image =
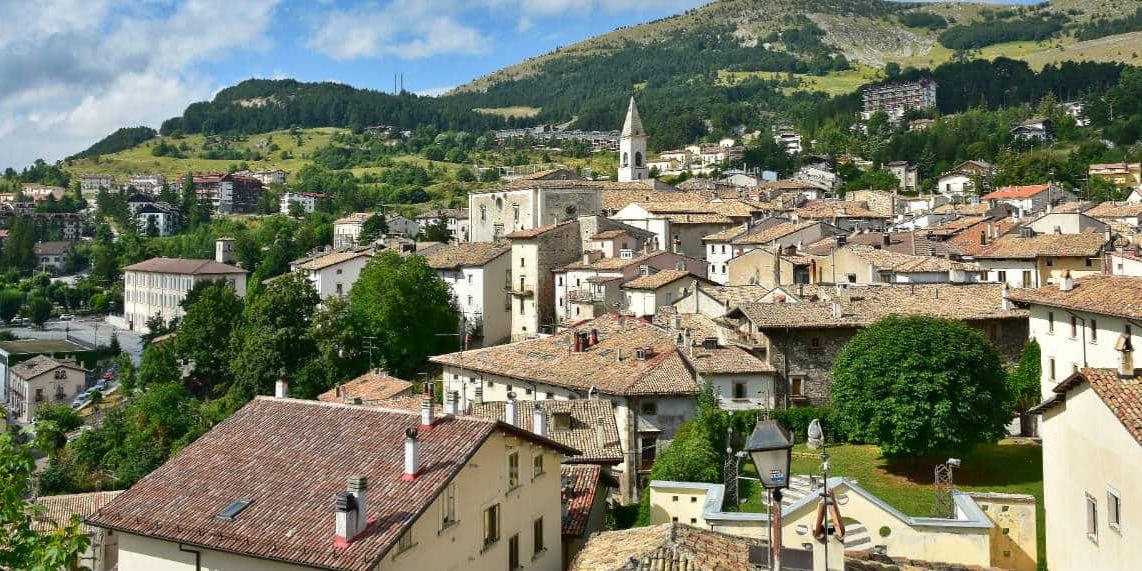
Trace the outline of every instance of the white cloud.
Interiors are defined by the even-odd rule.
[[[0,1],[0,21],[7,22],[0,30],[0,157],[1,166],[21,167],[36,158],[54,160],[82,149],[121,126],[158,125],[163,119],[179,114],[188,103],[209,97],[215,88],[210,79],[196,74],[193,66],[234,51],[265,48],[269,42],[265,35],[278,0],[186,0],[176,4],[101,0],[49,0],[35,10]]]
[[[391,56],[407,59],[419,59],[448,54],[480,54],[487,52],[490,42],[476,27],[461,24],[451,15],[463,11],[450,0],[431,2],[415,0],[396,0],[383,6],[334,11],[321,18],[307,44],[312,48],[337,60]]]

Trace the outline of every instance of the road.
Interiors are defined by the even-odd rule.
[[[15,327],[11,328],[12,333],[20,338],[53,339],[63,339],[68,334],[85,342],[104,346],[108,344],[113,331],[117,333],[119,342],[124,352],[128,353],[136,365],[140,362],[142,350],[142,341],[137,333],[122,329],[118,329],[107,323],[100,317],[93,316],[80,318],[69,321],[61,321],[54,319],[46,323],[43,329],[24,327]]]

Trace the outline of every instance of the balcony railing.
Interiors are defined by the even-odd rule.
[[[605,295],[602,293],[593,292],[589,290],[572,290],[568,292],[568,299],[573,303],[600,303],[605,301]]]

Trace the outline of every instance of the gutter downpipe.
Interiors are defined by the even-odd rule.
[[[195,562],[195,571],[202,571],[201,562],[201,550],[191,549],[186,549],[183,544],[179,543],[178,546],[178,551],[186,553],[193,553]]]

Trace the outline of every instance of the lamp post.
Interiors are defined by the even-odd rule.
[[[821,496],[825,503],[823,527],[824,531],[824,568],[828,571],[828,544],[830,532],[829,523],[829,505],[832,500],[828,484],[829,456],[826,445],[825,436],[819,419],[813,419],[808,427],[807,436],[807,446],[811,449],[821,449],[820,458],[822,462],[822,468],[824,481]]]
[[[756,468],[761,485],[770,492],[770,523],[772,540],[770,546],[772,551],[773,571],[781,571],[781,489],[787,487],[791,461],[792,440],[788,432],[775,420],[765,420],[757,423],[753,432],[747,440],[746,448]]]

